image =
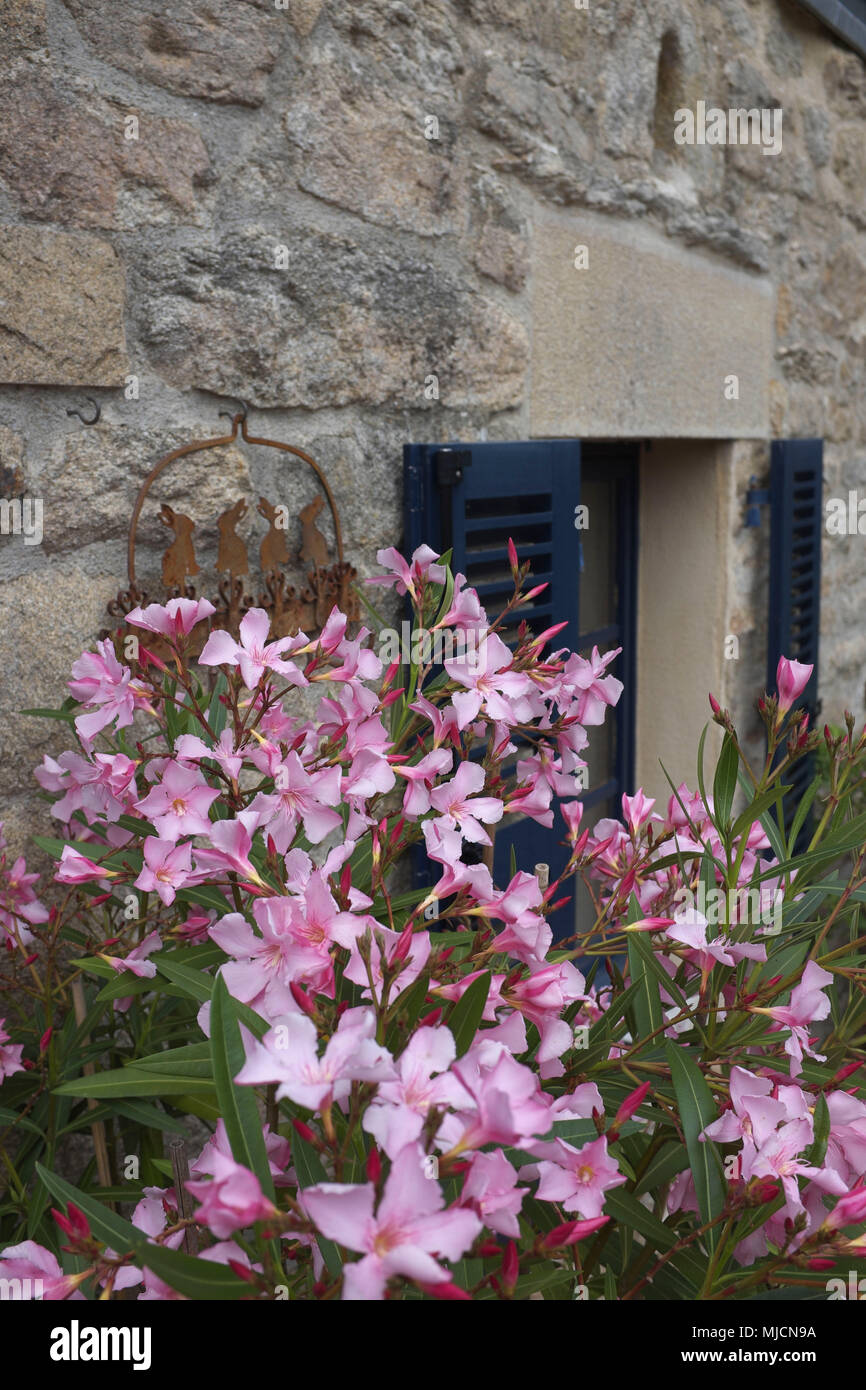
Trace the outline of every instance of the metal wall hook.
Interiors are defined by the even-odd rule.
[[[67,409],[66,413],[68,417],[76,416],[84,425],[89,426],[95,425],[101,419],[101,408],[98,402],[89,396],[85,398],[93,408],[94,412],[93,417],[89,419],[78,409],[74,408]]]
[[[242,423],[246,423],[249,409],[246,402],[240,398],[236,398],[241,408],[240,412],[234,412],[223,410],[218,411],[219,417],[224,417],[228,418],[233,422],[238,417]]]

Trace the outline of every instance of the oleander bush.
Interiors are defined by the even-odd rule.
[[[825,765],[790,824],[781,809],[790,771],[822,741],[796,705],[812,668],[781,660],[776,693],[760,701],[768,739],[764,766],[749,765],[729,716],[710,698],[722,752],[709,771],[702,737],[694,787],[675,786],[664,809],[642,794],[623,798],[621,818],[581,828],[584,751],[622,689],[606,668],[616,653],[581,658],[521,621],[537,592],[510,546],[515,591],[500,619],[490,624],[476,594],[432,551],[378,553],[384,576],[412,606],[416,631],[449,636],[452,654],[435,665],[420,642],[405,663],[383,664],[380,621],[352,636],[337,609],[319,636],[270,637],[267,612],[248,611],[235,641],[207,601],[179,598],[132,612],[125,633],[80,656],[59,711],[76,745],[36,770],[59,834],[38,841],[55,859],[56,902],[49,912],[23,862],[0,861],[0,927],[6,946],[0,977],[0,1287],[16,1297],[180,1299],[664,1299],[826,1298],[832,1280],[866,1272],[863,929],[866,814],[854,811],[866,777],[866,735],[824,731]],[[569,847],[566,871],[551,881],[527,863],[493,875],[492,840],[517,816],[533,818]],[[561,908],[571,878],[582,880],[593,911],[578,933]],[[435,868],[435,887],[410,890],[406,857],[419,845]]]

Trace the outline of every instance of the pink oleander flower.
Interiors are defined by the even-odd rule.
[[[507,1000],[538,1028],[541,1038],[537,1054],[538,1063],[544,1063],[561,1056],[572,1045],[574,1028],[560,1016],[574,1001],[588,1001],[585,978],[570,961],[551,962],[521,979],[507,990]]]
[[[526,1138],[544,1134],[551,1128],[550,1099],[542,1092],[537,1074],[530,1068],[519,1064],[501,1043],[487,1041],[482,1032],[465,1055],[453,1065],[448,1075],[451,1107],[459,1113],[445,1118],[441,1134],[452,1156],[482,1147],[486,1144],[513,1145]]]
[[[209,882],[214,870],[224,872],[233,871],[255,884],[265,886],[249,857],[252,847],[252,836],[257,826],[259,816],[242,810],[235,818],[216,821],[208,824],[206,832],[211,846],[205,849],[194,846],[196,881]]]
[[[40,879],[38,874],[27,874],[24,856],[17,858],[11,868],[7,868],[6,842],[0,821],[0,941],[5,936],[7,943],[19,942],[23,945],[33,940],[29,925],[38,925],[48,920],[49,912],[37,898],[32,886]]]
[[[439,1073],[446,1073],[457,1055],[453,1036],[447,1027],[421,1027],[410,1039],[397,1061],[395,1079],[383,1079],[374,1098],[363,1117],[363,1128],[374,1136],[383,1150],[393,1159],[408,1144],[419,1139],[431,1108],[447,1104],[451,1089],[446,1081],[440,1080]]]
[[[78,1287],[90,1273],[65,1275],[54,1253],[34,1241],[28,1240],[15,1246],[11,1246],[0,1252],[0,1280],[20,1282],[12,1288],[20,1288],[22,1293],[32,1298],[41,1298],[47,1301],[60,1301],[68,1298],[76,1300],[83,1299]]]
[[[152,788],[148,794],[136,803],[136,809],[152,823],[160,839],[175,842],[183,835],[210,835],[214,827],[208,816],[208,810],[220,793],[206,782],[199,770],[172,761],[166,766],[161,782]]]
[[[463,837],[474,843],[491,844],[490,838],[480,823],[494,824],[501,820],[504,808],[502,801],[496,798],[477,795],[483,790],[486,773],[481,766],[466,759],[460,763],[453,779],[435,787],[430,793],[431,804],[444,817],[449,826],[453,824],[458,826]]]
[[[410,593],[414,600],[418,600],[419,586],[423,583],[446,584],[446,569],[434,563],[440,556],[429,547],[423,544],[415,550],[409,564],[397,550],[391,547],[377,551],[376,556],[377,563],[391,572],[385,575],[368,578],[366,583],[395,588],[400,595]]]
[[[839,1199],[833,1209],[826,1218],[824,1222],[824,1227],[832,1231],[839,1230],[851,1225],[859,1225],[866,1220],[866,1184],[861,1176],[857,1181],[854,1187]]]
[[[500,1148],[492,1151],[475,1154],[460,1197],[461,1205],[470,1207],[477,1212],[485,1227],[508,1237],[517,1238],[520,1234],[518,1216],[527,1188],[518,1186],[518,1173]]]
[[[730,1076],[731,1108],[724,1111],[720,1117],[707,1126],[700,1136],[703,1141],[708,1138],[725,1144],[740,1139],[754,1151],[760,1148],[775,1131],[778,1125],[789,1118],[788,1110],[783,1102],[772,1097],[772,1082],[767,1078],[757,1076],[738,1066],[732,1066]]]
[[[406,780],[407,785],[403,800],[403,811],[406,816],[415,819],[429,811],[431,807],[431,790],[435,778],[451,770],[453,763],[453,752],[444,748],[435,748],[414,764],[394,764],[395,773]]]
[[[341,803],[341,769],[336,765],[311,773],[307,771],[297,753],[291,751],[283,761],[277,749],[272,749],[275,755],[268,770],[275,780],[275,790],[272,794],[259,792],[250,806],[250,812],[258,815],[261,830],[272,838],[279,853],[286,854],[300,824],[307,842],[316,846],[343,823],[335,807]]]
[[[465,689],[452,695],[452,703],[458,715],[457,725],[461,731],[476,719],[483,707],[489,719],[513,726],[532,719],[533,708],[528,698],[533,692],[532,682],[526,673],[511,670],[514,656],[496,633],[490,632],[483,637],[476,652],[465,658],[448,659],[443,663],[449,676]]]
[[[21,1058],[23,1051],[23,1045],[11,1045],[9,1035],[5,1030],[5,1019],[0,1018],[0,1084],[6,1078],[26,1069],[21,1065]]]
[[[52,805],[51,815],[60,821],[68,822],[76,810],[82,810],[89,824],[98,819],[114,821],[122,814],[132,809],[132,802],[137,794],[135,783],[136,763],[122,753],[97,753],[87,757],[67,749],[56,760],[46,754],[41,765],[33,774],[45,791],[63,793],[62,798]]]
[[[538,910],[542,904],[543,897],[536,875],[518,871],[503,892],[492,887],[488,874],[486,879],[479,875],[472,883],[482,915],[504,922],[504,930],[497,935],[497,950],[506,952],[527,965],[533,971],[543,969],[548,963],[546,957],[552,941],[552,929],[544,916]]]
[[[826,1060],[824,1056],[813,1051],[810,1045],[808,1024],[825,1019],[831,1011],[830,999],[822,992],[833,980],[832,973],[823,969],[813,960],[809,960],[798,983],[792,991],[788,1005],[763,1008],[754,1007],[751,1011],[765,1014],[775,1020],[779,1027],[787,1027],[791,1030],[784,1044],[785,1051],[790,1057],[790,1075],[795,1078],[802,1070],[802,1059],[804,1054],[818,1061]]]
[[[810,664],[803,664],[781,656],[777,665],[776,681],[778,693],[778,713],[780,717],[788,711],[803,692],[811,679],[814,667]]]
[[[325,1183],[306,1189],[298,1195],[301,1206],[323,1236],[363,1255],[361,1260],[344,1265],[343,1299],[350,1300],[382,1300],[388,1280],[397,1276],[428,1285],[448,1284],[451,1275],[438,1263],[438,1259],[459,1260],[483,1227],[475,1212],[455,1207],[444,1210],[444,1198],[437,1180],[427,1176],[428,1166],[419,1143],[404,1147],[393,1163],[377,1208],[374,1184],[357,1185]]]
[[[143,845],[143,866],[134,886],[146,892],[156,891],[163,903],[169,906],[174,902],[177,891],[187,883],[191,876],[191,846],[189,842],[181,844],[151,836],[146,836]]]
[[[248,611],[241,620],[239,630],[240,642],[235,641],[229,632],[219,629],[212,631],[199,658],[201,665],[226,665],[239,667],[243,681],[248,689],[255,690],[267,671],[271,671],[281,676],[292,684],[300,686],[307,684],[305,677],[294,663],[283,659],[284,654],[309,647],[308,638],[301,632],[292,637],[282,637],[268,643],[270,619],[265,609],[257,608]]]
[[[673,923],[666,926],[665,933],[670,939],[687,947],[686,959],[701,972],[703,989],[710,971],[717,964],[732,966],[743,958],[766,962],[766,945],[759,943],[735,942],[731,938],[720,935],[707,941],[708,922],[702,914],[693,909],[688,909],[677,916]]]
[[[208,1181],[191,1180],[186,1183],[187,1190],[202,1203],[194,1214],[196,1220],[207,1227],[222,1240],[233,1233],[276,1215],[276,1210],[272,1202],[263,1194],[258,1178],[250,1170],[219,1151],[213,1151],[211,1170],[214,1176]]]
[[[459,573],[454,576],[454,586],[450,608],[435,626],[434,630],[444,627],[453,627],[459,631],[477,634],[486,631],[489,625],[487,615],[481,604],[476,590],[466,587],[466,577]]]
[[[159,931],[155,930],[150,933],[123,958],[100,953],[101,959],[105,960],[118,973],[130,972],[140,978],[154,978],[157,972],[156,963],[150,960],[150,956],[162,948],[162,941]]]
[[[297,893],[256,899],[252,913],[261,934],[257,935],[243,916],[234,912],[221,918],[210,930],[210,937],[235,960],[221,968],[230,992],[272,1021],[285,1012],[295,1012],[291,994],[291,984],[304,984],[333,998],[334,988],[333,946],[338,945],[350,950],[368,922],[364,915],[339,911],[321,870],[310,871],[303,879],[295,872],[298,851],[293,851],[285,861]]]
[[[403,967],[391,988],[389,998],[393,999],[415,981],[425,968],[432,948],[429,933],[423,929],[413,935],[407,951],[403,957]],[[370,969],[375,997],[381,999],[383,986],[382,965],[382,946],[384,946],[386,960],[393,965],[397,948],[401,941],[401,934],[377,924],[372,934]],[[350,961],[343,973],[345,978],[362,987],[364,998],[369,996],[369,980],[367,967],[359,952],[356,941]]]
[[[169,600],[165,605],[151,604],[144,609],[137,607],[127,615],[127,623],[166,637],[176,645],[180,638],[189,634],[198,623],[215,612],[214,606],[206,599],[193,600],[183,597],[176,597]]]
[[[562,687],[571,693],[576,701],[576,718],[580,725],[596,726],[603,724],[607,707],[617,704],[624,686],[616,677],[604,675],[606,667],[620,654],[621,648],[614,649],[601,656],[595,646],[589,660],[575,653],[568,657],[561,680]]]
[[[243,755],[235,750],[233,731],[228,727],[223,730],[217,743],[210,747],[199,736],[187,734],[179,736],[175,744],[175,756],[185,762],[198,762],[204,758],[214,759],[229,779],[236,780],[244,761]]]
[[[75,720],[76,728],[83,741],[89,742],[103,729],[113,723],[118,730],[131,724],[136,706],[147,704],[147,692],[133,681],[130,669],[119,662],[110,639],[97,642],[97,652],[84,652],[72,666],[73,679],[67,682],[74,697],[86,707],[85,712],[78,715]]]
[[[539,1200],[561,1202],[566,1211],[576,1211],[584,1218],[591,1219],[601,1217],[606,1192],[627,1182],[626,1176],[620,1172],[616,1163],[608,1154],[606,1138],[600,1138],[578,1149],[560,1139],[555,1139],[552,1146],[556,1151],[556,1158],[543,1160],[529,1168],[520,1170],[520,1176],[533,1176],[536,1172],[540,1180],[536,1194]]]
[[[277,1084],[277,1099],[287,1098],[311,1111],[328,1110],[335,1101],[342,1101],[350,1094],[352,1080],[389,1081],[394,1075],[394,1065],[389,1052],[375,1041],[376,1017],[370,1008],[348,1009],[342,1016],[337,1028],[320,1058],[316,1025],[303,1013],[288,1015],[266,1034],[262,1042],[253,1041],[248,1049],[246,1063],[236,1077],[238,1084]]]
[[[655,804],[655,800],[644,795],[643,791],[639,790],[633,798],[623,793],[622,800],[622,808],[623,818],[633,836],[637,835],[643,824],[651,820],[661,821],[661,816],[652,816],[652,809]]]
[[[799,1177],[807,1177],[826,1192],[844,1195],[847,1191],[847,1185],[837,1173],[826,1167],[818,1168],[800,1160],[801,1156],[813,1140],[813,1127],[811,1121],[804,1118],[786,1121],[766,1139],[759,1149],[754,1152],[744,1147],[742,1158],[742,1177],[746,1182],[756,1177],[773,1177],[779,1179],[784,1190],[788,1215],[795,1216],[804,1209],[798,1182]]]
[[[215,1132],[207,1141],[198,1157],[190,1165],[190,1172],[196,1175],[206,1175],[217,1176],[220,1158],[233,1158],[224,1119],[219,1118]],[[287,1181],[285,1174],[291,1160],[291,1142],[273,1131],[266,1125],[264,1129],[265,1144],[270,1173],[278,1185]]]
[[[56,882],[72,884],[94,881],[108,882],[110,878],[116,876],[116,872],[96,863],[69,845],[65,845],[54,876]]]

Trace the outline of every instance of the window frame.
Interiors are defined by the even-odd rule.
[[[866,0],[798,0],[799,4],[826,25],[834,34],[862,57],[866,57]]]

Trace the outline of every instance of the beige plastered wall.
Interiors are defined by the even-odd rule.
[[[741,609],[743,498],[741,454],[765,448],[769,436],[775,290],[770,276],[735,269],[706,252],[689,250],[652,230],[581,210],[571,214],[538,208],[535,215],[531,280],[531,432],[534,436],[641,440],[637,624],[636,783],[665,805],[671,791],[661,763],[675,782],[695,787],[697,749],[701,731],[710,718],[709,691],[740,720],[754,702],[762,673],[752,660],[731,659],[729,637],[739,637],[752,620]],[[718,726],[709,725],[704,762],[710,779],[721,741]],[[767,559],[758,544],[750,554],[756,571]],[[732,375],[738,380],[736,397],[726,388]]]

